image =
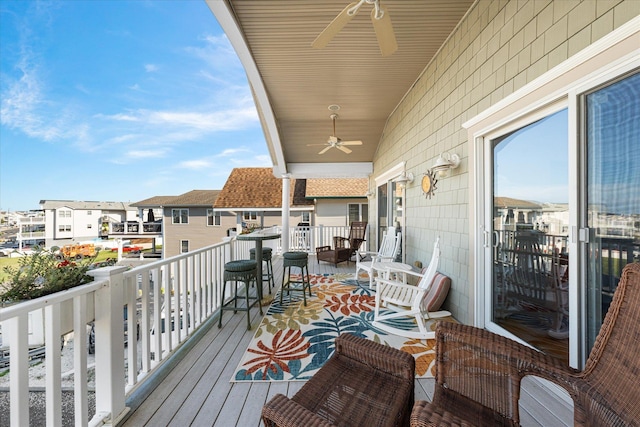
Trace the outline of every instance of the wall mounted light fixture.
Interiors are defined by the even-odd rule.
[[[412,183],[414,179],[414,177],[413,173],[409,172],[403,172],[400,176],[394,179],[393,181],[401,185],[406,185]]]
[[[447,152],[443,152],[438,158],[432,168],[432,172],[437,173],[440,177],[444,177],[448,176],[450,170],[458,167],[460,163],[460,157],[456,154],[451,154]]]

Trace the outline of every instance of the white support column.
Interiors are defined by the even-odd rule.
[[[97,368],[95,374],[95,382],[96,414],[93,419],[108,417],[110,425],[116,425],[119,418],[125,413],[124,336],[124,321],[123,317],[124,297],[124,279],[123,274],[127,267],[115,266],[117,267],[107,267],[89,272],[97,280],[109,279],[109,285],[96,291],[95,296],[95,364]]]
[[[289,236],[290,224],[289,226],[290,208],[289,204],[290,196],[290,182],[291,180],[290,175],[286,174],[282,176],[282,231],[281,235],[282,249],[282,253],[289,251]]]

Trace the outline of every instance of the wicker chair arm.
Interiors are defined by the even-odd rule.
[[[321,247],[316,247],[316,252],[321,252],[328,251],[332,250],[331,246],[319,246]]]
[[[522,377],[529,375],[539,376],[550,380],[565,388],[570,384],[574,384],[577,379],[576,375],[579,371],[567,366],[559,359],[543,353],[503,336],[498,335],[486,330],[467,325],[450,322],[439,322],[436,331],[436,338],[443,341],[454,342],[462,343],[468,351],[475,351],[479,357],[496,357],[505,363],[509,363]]]
[[[341,248],[348,247],[345,245],[345,241],[347,244],[349,241],[349,239],[345,237],[338,236],[334,236],[333,239],[335,248]]]
[[[266,403],[262,410],[262,419],[266,427],[332,427],[333,425],[317,415],[282,394],[276,394],[270,401]]]
[[[496,411],[509,407],[514,412],[503,416],[518,420],[517,408],[522,378],[527,375],[537,376],[552,381],[566,390],[575,401],[576,396],[574,385],[582,380],[576,376],[577,371],[567,366],[560,360],[510,339],[472,326],[439,321],[436,328],[436,393],[433,401],[459,401],[456,395],[477,402]],[[478,383],[495,382],[493,387],[478,387]]]
[[[378,343],[349,334],[345,334],[336,339],[336,352],[341,356],[349,358],[378,370],[400,378],[404,378],[413,382],[415,377],[415,360],[413,356],[406,352],[387,346],[381,348]]]

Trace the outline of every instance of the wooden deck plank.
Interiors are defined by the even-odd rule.
[[[278,392],[291,397],[304,385],[304,381],[278,382],[229,382],[238,362],[252,339],[260,318],[258,309],[251,309],[252,330],[246,331],[246,312],[224,312],[223,327],[218,330],[217,323],[212,326],[141,405],[133,410],[132,415],[121,425],[126,426],[229,426],[233,425],[252,426],[261,426],[260,414],[264,404]],[[540,397],[539,387],[528,383],[524,385],[522,404],[526,407],[521,410],[522,426],[559,425],[570,425],[572,408],[563,403],[548,402],[549,398],[544,396]],[[342,263],[337,266],[323,262],[318,264],[313,256],[309,259],[310,274],[354,273],[355,263]],[[432,401],[435,379],[417,379],[415,385],[416,399]],[[282,262],[280,257],[274,257],[273,264],[276,288],[282,283]],[[549,405],[560,414],[549,415],[538,411],[535,407],[543,407]],[[269,291],[265,285],[265,295]]]

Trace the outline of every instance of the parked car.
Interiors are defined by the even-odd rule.
[[[125,253],[129,253],[138,254],[142,251],[143,247],[139,246],[128,245],[124,245],[121,250]],[[117,247],[110,250],[113,252],[117,252],[118,248]]]

